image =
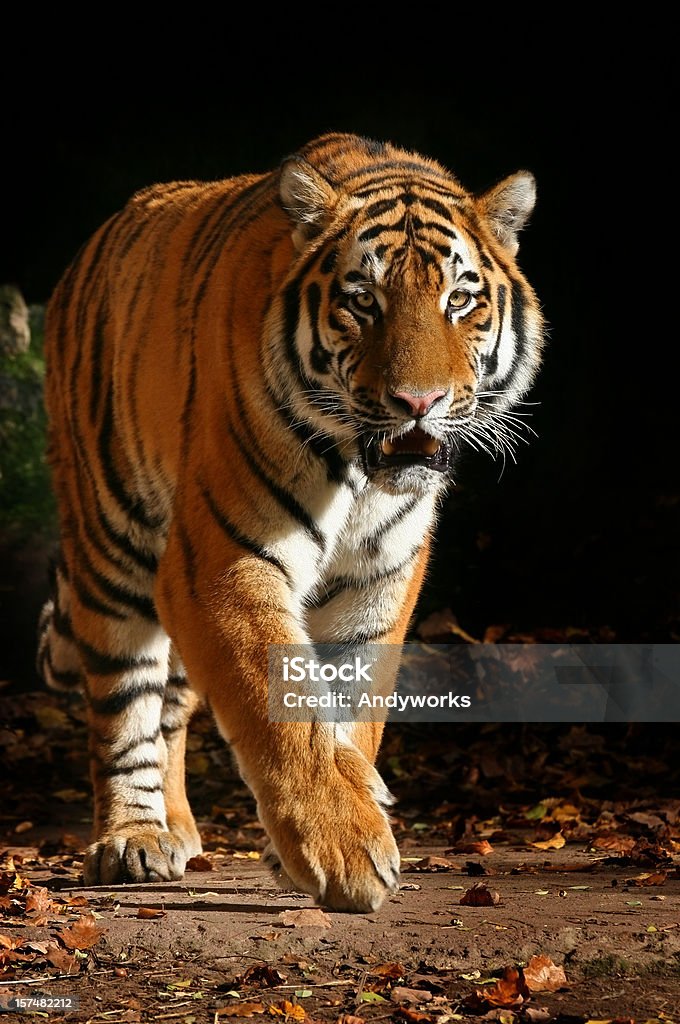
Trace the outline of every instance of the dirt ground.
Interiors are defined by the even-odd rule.
[[[677,791],[677,767],[664,750],[672,734],[610,727],[605,734],[579,727],[389,727],[380,767],[398,799],[393,822],[403,858],[401,890],[377,912],[363,916],[316,911],[309,897],[280,890],[258,860],[265,841],[250,795],[233,773],[225,747],[204,714],[194,723],[188,759],[189,788],[203,834],[205,854],[179,883],[82,888],[80,860],[91,824],[82,704],[39,691],[15,692],[11,685],[0,694],[0,740],[3,792],[0,807],[0,1005],[14,1018],[11,998],[32,998],[31,1011],[56,1020],[201,1022],[264,1017],[349,1024],[383,1020],[429,1024],[494,1020],[503,1022],[680,1021],[680,802],[669,794]],[[79,1000],[79,1008],[67,1013],[57,996]]]

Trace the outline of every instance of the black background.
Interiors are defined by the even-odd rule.
[[[466,460],[445,510],[421,612],[450,604],[463,626],[479,636],[487,625],[504,622],[521,629],[609,626],[620,640],[671,639],[677,618],[678,514],[676,405],[659,349],[662,312],[650,280],[650,252],[642,239],[655,189],[664,185],[657,150],[650,150],[649,98],[629,75],[576,54],[560,68],[545,65],[517,81],[512,70],[480,57],[477,69],[460,71],[452,54],[450,76],[434,84],[420,72],[407,87],[404,69],[386,85],[367,68],[351,74],[336,52],[316,75],[295,73],[301,59],[291,58],[290,72],[263,82],[257,63],[249,74],[196,79],[178,63],[174,88],[152,76],[142,85],[131,82],[124,64],[110,80],[57,76],[33,100],[19,89],[4,128],[14,145],[2,172],[9,175],[0,279],[18,282],[30,302],[43,302],[82,242],[139,187],[161,180],[219,177],[269,169],[310,138],[327,130],[345,130],[389,140],[441,160],[472,190],[480,190],[519,168],[531,169],[538,181],[538,205],[520,244],[520,262],[543,304],[550,334],[544,366],[531,397],[536,437],[504,471],[484,455]]]

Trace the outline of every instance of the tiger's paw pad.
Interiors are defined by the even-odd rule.
[[[149,882],[177,880],[183,876],[187,859],[191,854],[177,837],[169,832],[146,831],[137,833],[108,836],[92,844],[87,850],[83,866],[84,885],[90,885],[135,882]]]

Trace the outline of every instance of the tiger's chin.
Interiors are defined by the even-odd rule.
[[[364,434],[362,438],[362,458],[364,470],[373,485],[390,494],[416,493],[423,494],[439,489],[448,482],[453,462],[454,448],[449,442],[436,439],[417,427],[393,439],[382,438],[378,435]]]

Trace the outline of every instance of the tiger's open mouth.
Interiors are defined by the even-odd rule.
[[[393,439],[381,438],[375,435],[362,434],[362,445],[363,459],[366,472],[369,476],[379,470],[409,466],[422,466],[438,472],[445,472],[450,468],[452,452],[451,446],[444,441],[440,441],[427,434],[416,426],[407,433]]]

